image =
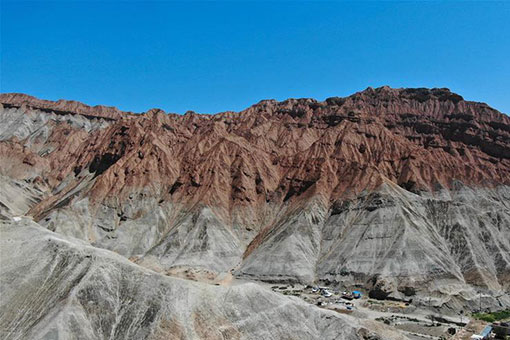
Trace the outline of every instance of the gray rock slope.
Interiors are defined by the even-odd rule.
[[[349,287],[356,286],[366,288],[374,298],[416,299],[425,296],[436,296],[435,305],[453,308],[461,304],[471,309],[477,309],[478,292],[485,294],[485,306],[494,308],[510,305],[509,289],[510,281],[510,188],[503,186],[493,189],[470,189],[460,185],[455,191],[444,191],[433,196],[429,194],[414,194],[394,185],[386,184],[379,191],[368,193],[352,200],[337,202],[330,211],[313,205],[301,211],[293,218],[280,223],[243,262],[237,274],[241,276],[261,278],[274,281],[293,279],[308,281],[314,279],[338,283]]]
[[[376,191],[359,196],[355,199],[338,202],[329,210],[320,199],[312,200],[308,206],[295,212],[278,214],[268,232],[250,252],[242,253],[248,244],[237,238],[230,224],[216,215],[213,209],[205,208],[195,211],[185,211],[175,206],[159,206],[149,199],[133,202],[133,211],[144,209],[145,215],[111,225],[118,213],[112,208],[105,208],[108,217],[93,217],[88,212],[86,199],[52,211],[41,224],[60,233],[83,239],[96,246],[113,250],[127,257],[149,258],[164,269],[182,266],[200,268],[219,273],[235,269],[235,276],[251,279],[273,281],[297,281],[306,283],[327,281],[347,287],[360,286],[376,298],[413,299],[428,305],[428,297],[435,296],[436,307],[477,309],[480,291],[485,295],[487,309],[510,305],[510,188],[505,186],[489,189],[472,189],[460,185],[455,190],[439,192],[435,194],[415,194],[388,183]],[[107,231],[96,226],[108,226]]]
[[[288,298],[252,283],[239,284],[228,287],[210,285],[167,277],[136,265],[113,252],[92,247],[85,242],[57,234],[41,227],[27,219],[17,222],[1,222],[0,249],[1,253],[0,280],[0,329],[2,339],[222,339],[357,339],[356,322],[339,314],[311,306],[296,298]]]

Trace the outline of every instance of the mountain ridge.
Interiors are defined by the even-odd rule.
[[[433,94],[439,95],[440,98],[445,99],[449,98],[458,101],[464,101],[463,97],[447,88],[392,88],[389,86],[385,85],[380,87],[374,88],[369,86],[364,90],[356,92],[354,94],[344,97],[335,96],[326,98],[322,101],[310,97],[294,98],[292,97],[279,101],[275,99],[262,99],[258,102],[241,111],[234,111],[230,110],[213,113],[196,113],[195,111],[189,110],[182,114],[175,113],[157,108],[152,108],[143,112],[137,112],[121,110],[114,106],[95,105],[91,106],[81,101],[61,99],[53,101],[53,100],[40,99],[34,96],[18,92],[0,93],[0,102],[5,105],[10,105],[17,106],[26,105],[35,108],[80,114],[85,115],[89,114],[92,116],[96,115],[105,118],[117,118],[116,115],[146,114],[152,111],[161,112],[165,114],[176,115],[184,115],[195,114],[205,116],[213,116],[246,111],[248,108],[266,104],[277,104],[292,101],[311,101],[317,103],[339,103],[348,98],[372,92],[373,93],[379,91],[393,92],[398,91],[403,93],[409,98],[413,97],[412,93],[415,92],[415,99],[421,96],[421,100],[426,99],[428,95]],[[485,102],[467,101],[466,102],[488,106]]]

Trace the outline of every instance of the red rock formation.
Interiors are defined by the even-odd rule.
[[[42,100],[26,94],[18,93],[4,93],[0,95],[0,101],[4,106],[27,107],[36,108],[40,110],[61,114],[72,113],[92,117],[99,117],[107,119],[118,119],[131,113],[121,111],[114,107],[99,105],[92,107],[77,101],[69,100],[60,100],[56,101]]]
[[[93,173],[93,182],[89,194],[92,203],[113,197],[124,201],[132,191],[144,189],[166,201],[214,206],[230,211],[235,206],[259,206],[269,203],[297,202],[318,194],[331,202],[343,197],[353,196],[363,190],[375,188],[387,179],[411,191],[432,191],[442,187],[451,187],[456,180],[472,186],[491,186],[497,184],[510,184],[510,118],[482,103],[469,102],[446,89],[394,89],[383,87],[376,89],[369,88],[346,98],[328,98],[324,103],[311,99],[291,99],[281,102],[270,100],[263,101],[239,113],[227,112],[214,115],[201,115],[190,112],[182,116],[166,114],[160,110],[152,110],[144,114],[136,115],[121,112],[114,108],[90,107],[80,103],[66,101],[50,102],[19,94],[2,94],[0,100],[7,107],[25,106],[42,110],[110,119],[109,127],[88,133],[64,124],[55,126],[47,143],[55,146],[55,150],[42,158],[50,165],[44,176],[56,188],[64,178],[68,184],[54,191],[55,195],[37,205],[32,213],[39,215],[84,178],[87,172]],[[36,166],[38,158],[25,156],[23,164]]]

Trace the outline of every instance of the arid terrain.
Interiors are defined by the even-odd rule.
[[[346,98],[264,100],[240,112],[171,114],[155,108],[143,113],[124,112],[112,107],[90,106],[72,100],[46,101],[23,94],[0,94],[0,285],[0,331],[3,339],[438,339],[451,337],[450,327],[459,332],[474,312],[510,309],[510,117],[482,103],[468,101],[446,89],[397,89],[382,87],[365,89]],[[361,299],[342,299],[342,292],[361,291]]]

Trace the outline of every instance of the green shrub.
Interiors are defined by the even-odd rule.
[[[507,309],[502,311],[490,313],[475,313],[471,315],[476,319],[482,320],[488,322],[493,322],[504,319],[509,318],[510,318],[510,309]]]

